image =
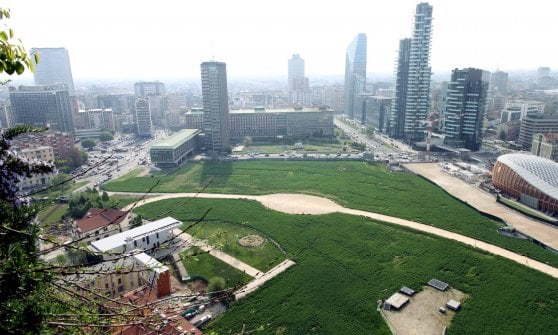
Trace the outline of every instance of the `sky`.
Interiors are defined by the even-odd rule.
[[[346,47],[358,33],[366,33],[368,38],[368,72],[373,77],[393,73],[399,38],[410,37],[415,7],[419,1],[403,0],[392,1],[361,0],[326,1],[302,0],[192,0],[188,1],[102,0],[6,0],[0,5],[11,10],[11,18],[7,23],[28,49],[35,47],[66,47],[69,52],[74,79],[125,79],[140,80],[193,79],[200,77],[200,63],[212,59],[227,62],[228,78],[242,78],[287,77],[287,60],[296,52],[306,61],[306,73],[310,80],[322,76],[343,76]],[[533,70],[540,66],[558,67],[558,20],[556,16],[558,5],[552,0],[508,1],[472,0],[438,0],[429,2],[433,7],[433,32],[431,48],[431,63],[433,72],[447,72],[454,68],[475,67],[491,71]]]

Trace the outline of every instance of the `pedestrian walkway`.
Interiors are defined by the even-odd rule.
[[[234,293],[236,301],[237,300],[241,299],[248,295],[254,291],[266,282],[270,280],[290,267],[296,264],[293,260],[286,259],[266,273],[261,275],[257,278],[246,285]]]

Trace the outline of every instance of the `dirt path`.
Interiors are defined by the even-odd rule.
[[[558,269],[538,261],[518,254],[505,249],[479,240],[421,223],[380,214],[359,210],[345,208],[328,199],[319,197],[299,194],[277,194],[261,196],[224,194],[209,194],[205,193],[201,194],[191,193],[172,193],[168,194],[152,194],[158,196],[140,201],[137,206],[166,199],[190,197],[227,199],[243,199],[256,200],[266,207],[289,214],[324,214],[336,212],[361,216],[406,227],[463,243],[468,245],[508,259],[549,275],[558,279]],[[123,209],[125,210],[131,208],[134,204],[130,204]]]

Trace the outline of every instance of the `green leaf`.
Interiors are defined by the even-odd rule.
[[[9,35],[11,39],[12,37],[13,39],[14,35],[13,29],[9,28]]]
[[[36,64],[40,63],[39,62],[39,53],[37,52],[35,53],[34,54],[34,59]]]
[[[23,73],[25,69],[24,65],[19,61],[15,63],[14,66],[16,73],[19,75]]]
[[[1,40],[6,42],[8,39],[7,33],[4,31],[0,31],[0,38]]]

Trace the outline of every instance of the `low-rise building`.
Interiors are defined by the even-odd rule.
[[[125,211],[110,209],[91,208],[87,212],[81,219],[75,221],[72,230],[73,239],[88,242],[102,239],[121,232],[128,227],[130,214],[129,212]]]
[[[198,140],[197,136],[201,131],[197,129],[183,129],[172,135],[151,145],[150,152],[151,161],[159,167],[165,168],[178,166],[185,161],[188,156],[196,152],[198,148]]]
[[[183,223],[171,217],[167,217],[162,219],[145,224],[139,227],[128,230],[97,241],[92,241],[89,248],[94,254],[101,257],[105,260],[115,259],[119,257],[124,253],[139,249],[158,256],[169,253],[173,250],[171,246],[174,241],[174,237],[173,230],[181,226]],[[166,248],[161,248],[162,244]]]
[[[49,146],[41,146],[37,147],[33,147],[22,150],[18,153],[26,159],[32,161],[32,160],[50,162],[54,162],[54,155],[53,148]],[[21,184],[23,189],[33,189],[46,188],[49,184],[52,177],[56,175],[56,171],[51,173],[40,173],[34,174],[30,177],[24,179]]]

